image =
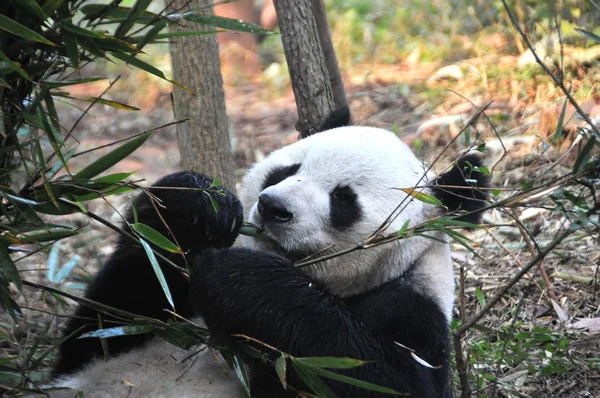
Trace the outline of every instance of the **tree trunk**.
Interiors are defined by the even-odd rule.
[[[181,168],[185,170],[193,170],[221,180],[225,188],[235,189],[233,156],[229,136],[217,40],[215,35],[201,35],[176,38],[170,42],[170,52],[172,60],[173,78],[193,91],[194,95],[179,87],[174,87],[173,94],[176,119],[190,119],[190,122],[177,125],[177,135],[181,158]],[[173,0],[170,11],[181,13],[193,8],[212,5],[212,0]],[[214,27],[191,24],[181,21],[182,25],[173,27],[175,31],[198,30],[214,30]],[[203,7],[204,12],[213,14],[212,7]]]
[[[274,0],[284,49],[296,102],[299,120],[296,127],[303,138],[317,132],[325,120],[335,109],[335,105],[329,77],[314,18],[311,5],[311,0]]]
[[[321,46],[323,51],[326,65],[328,71],[336,110],[348,106],[346,94],[343,80],[341,76],[336,55],[334,50],[324,5],[323,0],[311,0],[313,13]]]

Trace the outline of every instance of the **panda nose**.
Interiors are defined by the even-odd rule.
[[[275,197],[266,193],[262,193],[259,197],[257,208],[259,213],[263,218],[265,222],[269,222],[284,223],[289,222],[293,218],[293,214],[287,210],[283,204]]]

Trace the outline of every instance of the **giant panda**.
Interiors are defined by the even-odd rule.
[[[394,133],[378,128],[358,126],[333,127],[275,151],[248,170],[239,199],[226,189],[211,200],[206,192],[181,188],[209,188],[213,179],[191,172],[180,172],[163,177],[133,202],[138,219],[176,241],[187,254],[164,254],[179,265],[192,269],[189,281],[170,266],[162,265],[178,313],[208,327],[213,341],[235,341],[234,335],[246,335],[296,357],[348,357],[366,361],[360,366],[336,372],[416,397],[447,397],[451,395],[449,326],[452,313],[455,289],[448,238],[440,232],[429,232],[431,238],[415,236],[367,249],[354,251],[303,267],[294,267],[300,261],[328,255],[356,246],[374,233],[394,213],[383,234],[400,231],[406,223],[412,227],[445,213],[468,222],[478,222],[486,197],[475,185],[486,186],[488,177],[476,171],[480,161],[475,155],[463,155],[448,172],[434,177]],[[217,352],[207,348],[183,362],[189,353],[150,334],[106,338],[110,357],[107,361],[99,339],[76,339],[80,334],[98,328],[98,312],[80,305],[66,326],[52,385],[82,391],[86,397],[247,397],[233,371],[227,374]],[[163,320],[173,319],[165,296],[142,248],[121,237],[113,254],[86,291],[85,297],[130,312]],[[271,367],[252,359],[248,361],[252,397],[294,397],[298,391],[310,391],[288,365],[286,390]],[[372,397],[384,395],[330,379],[321,378],[338,397]],[[423,191],[438,198],[445,206],[430,204],[408,195],[402,188],[426,186]],[[256,238],[238,234],[243,219],[264,229]],[[101,314],[104,328],[120,325],[118,317]],[[53,396],[74,396],[73,390],[53,390]],[[133,223],[134,215],[130,210],[126,220]]]

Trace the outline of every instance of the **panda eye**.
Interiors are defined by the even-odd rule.
[[[296,174],[302,164],[292,164],[294,165],[284,166],[278,167],[270,171],[264,181],[262,186],[262,190],[266,189],[266,188],[277,184],[289,177]]]
[[[346,202],[355,201],[357,196],[355,192],[353,191],[351,187],[347,186],[337,186],[331,193],[332,198],[339,202]]]
[[[330,192],[330,219],[333,227],[341,230],[352,226],[362,218],[362,210],[358,200],[358,196],[352,188],[348,186],[339,186]]]

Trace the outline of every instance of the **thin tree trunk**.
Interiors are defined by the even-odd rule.
[[[296,126],[302,137],[308,136],[318,131],[325,120],[336,108],[331,87],[330,80],[319,38],[311,5],[311,0],[274,0],[284,49],[296,102],[299,120]]]
[[[196,171],[221,180],[224,186],[231,189],[235,187],[233,158],[229,136],[217,40],[215,35],[201,35],[176,38],[171,41],[170,48],[173,70],[173,78],[193,91],[194,95],[179,87],[174,87],[173,93],[175,113],[177,120],[189,118],[190,122],[177,124],[177,135],[181,159],[181,169]],[[171,5],[171,11],[183,12],[203,6],[212,5],[212,0],[174,0]],[[188,26],[182,20],[182,26],[174,27],[175,31],[198,30],[214,30],[214,27],[196,25]],[[204,12],[213,14],[212,7],[204,7]]]
[[[324,5],[323,0],[311,0],[314,17],[320,42],[328,71],[336,109],[345,108],[348,104],[343,80],[339,69],[338,62],[333,45],[330,31]]]

